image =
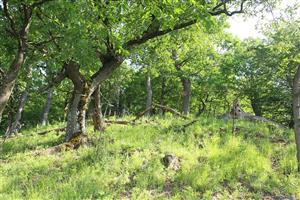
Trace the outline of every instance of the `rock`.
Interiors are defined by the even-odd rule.
[[[162,159],[162,163],[166,168],[177,171],[181,168],[180,161],[180,159],[176,156],[169,154],[165,155]]]

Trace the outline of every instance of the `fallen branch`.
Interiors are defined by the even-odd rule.
[[[172,113],[172,114],[176,115],[185,119],[190,119],[190,118],[184,115],[183,115],[177,111],[169,107],[158,104],[155,104],[154,102],[153,106],[161,109]]]
[[[118,120],[115,121],[111,120],[105,120],[105,123],[110,124],[118,124],[125,125],[134,124],[134,122],[132,121]]]
[[[199,121],[199,119],[195,119],[197,120],[192,120],[192,121],[182,125],[173,125],[168,128],[169,131],[170,129],[176,132],[184,132],[187,130],[185,129]]]
[[[194,120],[186,124],[182,125],[183,129],[185,129],[190,126],[199,121],[200,120]]]
[[[154,106],[151,106],[149,107],[145,110],[138,114],[134,120],[131,121],[134,122],[144,116],[145,114],[146,113],[154,108],[152,107]]]
[[[44,131],[36,133],[39,135],[45,135],[50,132],[55,131],[57,133],[63,131],[65,131],[66,127],[59,127],[61,128],[57,128]]]

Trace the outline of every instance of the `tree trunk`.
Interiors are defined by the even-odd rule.
[[[67,142],[71,140],[77,136],[86,134],[86,129],[85,122],[86,112],[88,100],[88,92],[82,88],[78,88],[74,89],[73,94],[71,101],[69,105],[69,110],[67,122],[66,134],[65,141],[68,141]]]
[[[300,66],[298,66],[298,68],[294,77],[293,86],[293,108],[294,124],[294,128],[296,144],[297,155],[297,159],[298,171],[300,174]]]
[[[203,114],[206,110],[206,101],[204,99],[200,99],[201,103],[199,105],[198,112],[196,116],[198,117]],[[206,99],[207,101],[207,98]]]
[[[3,76],[5,77],[0,88],[0,124],[2,119],[2,115],[7,104],[9,100],[15,85],[15,83],[25,59],[25,53],[27,49],[27,41],[32,14],[34,8],[30,6],[23,6],[22,12],[25,14],[21,17],[22,23],[20,24],[21,28],[18,30],[15,29],[16,23],[13,18],[10,14],[8,3],[8,1],[2,1],[3,5],[2,10],[4,17],[8,19],[12,28],[11,33],[16,39],[18,44],[17,48],[18,50],[10,66],[8,72]],[[44,2],[40,3],[43,4]]]
[[[182,111],[184,115],[188,115],[190,110],[190,104],[191,88],[191,82],[188,78],[182,77],[181,80],[183,87],[183,92],[182,94],[183,98]]]
[[[146,101],[146,109],[152,106],[152,94],[153,96],[151,81],[151,77],[148,75],[146,78],[146,90],[147,94]],[[145,116],[150,116],[151,112],[151,109],[149,110],[145,113]]]
[[[51,107],[53,96],[54,89],[52,88],[48,91],[47,96],[47,98],[44,106],[41,118],[41,125],[44,126],[48,124],[48,120],[49,112]]]
[[[86,116],[86,112],[88,101],[89,100],[91,87],[88,81],[86,81],[84,77],[80,74],[79,68],[80,66],[76,63],[72,61],[71,61],[64,65],[66,75],[72,82],[74,86],[71,100],[69,104],[66,132],[65,141],[69,142],[71,140],[77,136],[86,134],[85,120]]]
[[[125,94],[123,89],[121,88],[120,87],[119,96],[119,100],[118,113],[119,117],[123,117],[125,114]]]
[[[13,90],[17,78],[22,65],[23,65],[25,56],[24,54],[24,50],[21,48],[19,48],[17,55],[16,54],[15,58],[10,66],[9,71],[5,74],[4,79],[2,82],[2,84],[0,87],[0,122],[1,124],[2,116],[3,112],[9,100]]]
[[[290,118],[288,122],[288,127],[292,129],[294,126],[294,122],[293,109],[293,102],[291,105],[291,111]]]
[[[32,68],[31,64],[28,68],[27,78],[29,82],[27,83],[26,87],[21,94],[18,104],[18,107],[15,116],[14,121],[10,124],[7,133],[6,131],[6,136],[8,137],[13,135],[14,134],[16,135],[21,128],[22,127],[21,123],[22,113],[24,109],[26,103],[28,99],[28,90],[30,89],[32,76]]]
[[[93,117],[94,131],[103,131],[105,128],[105,126],[102,113],[101,106],[100,90],[100,86],[98,86],[92,95],[93,113]]]
[[[85,121],[87,105],[89,100],[91,96],[99,85],[111,75],[114,71],[116,69],[121,65],[124,60],[124,57],[117,57],[113,56],[108,53],[108,55],[100,56],[101,61],[103,66],[91,77],[92,81],[90,82],[85,79],[79,70],[80,66],[76,63],[72,61],[69,62],[64,65],[66,76],[73,82],[74,88],[72,96],[69,107],[69,111],[68,115],[66,132],[65,141],[69,142],[74,138],[81,135],[85,135],[86,133]]]
[[[68,92],[65,99],[64,106],[64,112],[63,121],[66,121],[67,120],[68,112],[70,105],[70,103],[71,101],[69,96],[72,94]]]
[[[26,103],[28,99],[28,93],[26,89],[22,92],[20,99],[18,108],[16,113],[14,122],[12,123],[10,127],[6,133],[6,137],[9,137],[13,135],[13,134],[17,134],[21,127],[21,123],[22,113],[24,109]]]
[[[253,111],[255,114],[255,116],[257,116],[261,117],[262,115],[262,111],[261,107],[258,102],[257,98],[251,98],[251,106],[253,110]]]
[[[162,79],[161,92],[160,101],[160,105],[164,106],[165,101],[166,87],[166,79],[164,76]],[[160,109],[161,116],[162,115],[166,114],[165,113],[165,110],[164,109]]]

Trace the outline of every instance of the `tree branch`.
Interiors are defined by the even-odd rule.
[[[102,67],[92,76],[92,87],[91,91],[95,91],[93,90],[103,81],[109,76],[113,73],[112,72],[120,66],[124,60],[124,58],[120,56],[117,56],[113,55],[115,56],[110,57],[110,59],[102,57],[103,58],[100,58],[102,63]]]
[[[132,39],[125,43],[124,47],[126,48],[130,48],[136,45],[139,45],[144,43],[149,40],[154,38],[157,37],[164,35],[172,31],[182,29],[189,26],[194,24],[198,22],[196,21],[198,20],[195,19],[182,23],[176,25],[172,28],[171,28],[164,30],[159,30],[155,31],[147,29],[147,31],[145,31],[141,37]]]
[[[70,60],[64,64],[65,73],[66,77],[70,79],[73,83],[75,88],[82,88],[84,82],[86,81],[84,77],[80,72],[80,68],[79,64],[72,60]]]
[[[243,0],[240,5],[240,9],[235,11],[229,12],[231,11],[228,11],[226,4],[226,2],[223,2],[214,7],[212,11],[210,12],[209,12],[212,16],[216,16],[222,14],[226,14],[228,16],[232,16],[236,14],[242,13],[244,12],[243,8],[244,6],[244,2],[245,4],[246,0]],[[222,5],[223,7],[223,9],[218,10]]]
[[[59,51],[62,49],[60,47],[56,40],[57,39],[64,38],[61,36],[54,36],[54,35],[51,30],[47,30],[48,33],[50,37],[50,39],[46,41],[40,43],[48,43],[53,41],[54,44]],[[45,15],[44,14],[41,10],[40,8],[38,13],[37,11],[37,15],[36,13],[38,19],[42,22],[44,26],[47,26],[45,21],[42,17],[41,15],[43,14],[43,15],[47,17],[51,20],[52,20],[52,19]]]
[[[62,69],[53,79],[46,87],[39,90],[40,92],[44,92],[48,90],[53,87],[57,86],[58,85],[67,77],[65,67],[62,68]]]
[[[60,36],[54,36],[51,34],[49,39],[39,42],[35,43],[36,42],[29,42],[29,44],[33,46],[38,48],[40,47],[44,47],[46,43],[47,44],[53,42],[58,48],[59,50],[59,46],[56,45],[58,45],[56,41],[54,40],[64,38]]]
[[[32,4],[30,7],[33,8],[40,6],[45,3],[47,2],[54,1],[52,0],[42,0],[38,1]]]
[[[8,19],[10,26],[11,31],[10,29],[9,31],[12,35],[13,34],[14,37],[18,37],[18,34],[15,27],[15,23],[8,9],[8,0],[3,0],[3,10],[4,16]]]
[[[130,48],[136,45],[139,45],[144,43],[147,41],[156,37],[164,35],[172,31],[182,29],[189,26],[194,24],[197,23],[197,19],[193,19],[179,24],[178,24],[171,28],[164,30],[159,30],[159,26],[156,31],[152,31],[154,30],[149,28],[156,24],[156,20],[152,20],[152,22],[147,30],[143,33],[141,37],[138,37],[133,39],[126,42],[124,46],[126,48]],[[243,11],[244,3],[248,0],[242,0],[240,7],[240,10],[234,11],[231,12],[227,10],[226,2],[219,3],[217,6],[215,6],[211,12],[208,13],[212,15],[212,16],[216,16],[221,14],[225,14],[228,16],[232,16],[235,14],[241,13],[245,12]],[[224,9],[219,10],[219,9],[222,5]]]

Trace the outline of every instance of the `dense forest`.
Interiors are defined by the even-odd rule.
[[[80,0],[0,0],[0,199],[300,199],[300,3],[293,0],[286,6],[287,1],[271,0]],[[260,20],[257,26],[262,36],[242,39],[229,31],[231,17],[242,16],[245,21],[254,17]]]

